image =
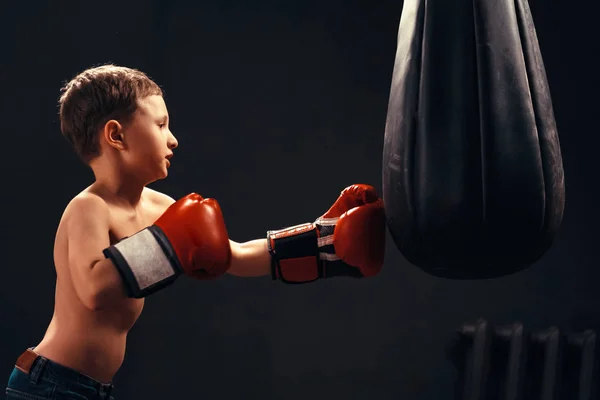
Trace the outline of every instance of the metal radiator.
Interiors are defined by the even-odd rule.
[[[458,373],[454,396],[456,400],[587,400],[597,399],[596,352],[596,331],[590,330],[579,333],[564,333],[554,327],[538,332],[526,332],[521,323],[495,327],[485,320],[480,320],[474,323],[464,325],[459,331],[457,339],[453,348],[452,357]]]

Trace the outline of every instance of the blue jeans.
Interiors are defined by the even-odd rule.
[[[34,353],[29,348],[17,361],[17,363],[10,376],[6,390],[6,399],[39,400],[55,399],[82,400],[115,400],[111,395],[113,384],[104,384],[95,380],[72,369],[61,365]]]

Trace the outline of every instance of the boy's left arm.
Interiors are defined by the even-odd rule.
[[[363,278],[377,275],[382,270],[385,247],[385,232],[386,228],[383,202],[377,195],[374,188],[368,185],[356,184],[344,189],[337,200],[328,211],[312,223],[307,223],[267,232],[267,239],[258,239],[243,243],[237,243],[230,240],[232,259],[228,274],[244,277],[269,276],[286,283],[305,283],[324,278],[343,276]]]
[[[362,278],[377,275],[383,267],[385,244],[385,219],[383,203],[376,193],[374,188],[368,185],[357,184],[346,187],[328,211],[312,223],[306,223],[278,230],[267,232],[267,238],[240,243],[229,240],[231,251],[231,262],[227,273],[241,277],[253,277],[268,276],[286,283],[305,283],[324,278],[343,276]],[[174,200],[163,194],[164,206],[168,207]]]
[[[227,272],[232,275],[242,277],[257,277],[271,275],[271,257],[269,253],[267,239],[257,239],[248,242],[238,243],[230,240],[232,256],[230,268]]]
[[[230,240],[230,244],[232,255],[231,264],[227,273],[235,276],[244,277],[258,277],[272,274],[270,265],[271,260],[266,239],[257,239],[240,243]],[[163,211],[173,204],[175,200],[166,194],[150,189],[149,192],[153,195],[155,200]]]

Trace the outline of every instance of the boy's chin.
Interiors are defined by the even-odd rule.
[[[144,180],[147,182],[146,185],[149,185],[153,183],[164,179],[168,177],[168,171],[163,171],[162,173],[160,172],[158,173],[154,176],[148,177]]]
[[[161,180],[167,178],[169,174],[168,170],[164,170],[166,171],[163,171],[163,173],[156,177],[155,181],[157,180]]]

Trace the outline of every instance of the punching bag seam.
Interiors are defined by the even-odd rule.
[[[487,200],[486,196],[487,190],[487,183],[486,179],[487,173],[485,152],[486,146],[485,129],[482,103],[485,97],[482,93],[482,82],[483,78],[481,72],[483,68],[481,65],[482,55],[479,47],[480,45],[480,38],[479,31],[480,27],[478,23],[479,20],[477,11],[476,0],[472,0],[473,20],[473,30],[475,45],[475,54],[476,60],[475,64],[478,99],[477,105],[479,120],[480,133],[479,137],[480,143],[481,184],[481,198],[482,202],[481,213],[481,234],[486,235],[488,227],[486,218],[487,214]]]
[[[411,171],[410,178],[411,180],[410,185],[413,189],[410,194],[410,200],[413,205],[417,205],[417,190],[414,191],[415,183],[419,182],[418,175],[419,172],[417,168],[416,157],[414,156],[419,134],[420,125],[419,122],[423,89],[424,73],[423,69],[426,43],[426,35],[428,24],[427,13],[428,15],[428,0],[423,0],[417,16],[420,21],[422,16],[423,23],[421,25],[419,54],[417,70],[419,71],[418,76],[419,81],[417,87],[418,87],[416,103],[414,113],[411,119],[411,123],[414,127],[409,131],[414,133],[411,138],[409,155],[411,155],[410,164]],[[413,226],[415,230],[414,237],[421,241],[419,226],[419,212],[414,212],[414,222]]]

